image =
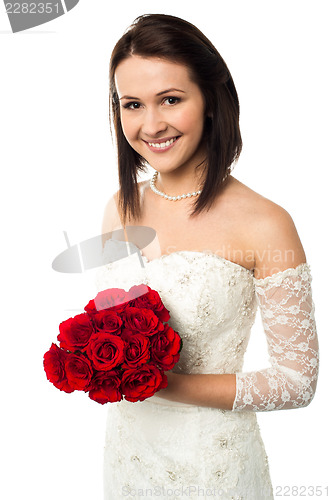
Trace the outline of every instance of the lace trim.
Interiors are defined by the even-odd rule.
[[[302,275],[302,278],[311,282],[312,281],[311,268],[308,263],[300,263],[297,267],[293,268],[289,268],[279,272],[273,274],[264,278],[258,279],[253,276],[253,281],[256,286],[263,287],[268,284],[280,284],[286,277],[291,276],[298,276]],[[307,273],[307,275],[304,274]]]

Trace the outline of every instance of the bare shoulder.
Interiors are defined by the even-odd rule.
[[[118,229],[122,229],[120,214],[119,198],[119,194],[120,190],[113,193],[106,203],[104,210],[102,221],[102,241],[103,247],[106,240],[109,239],[109,233]],[[138,184],[139,188],[146,186],[149,181],[139,181]]]
[[[295,268],[300,264],[306,262],[306,256],[294,222],[290,214],[281,206],[258,193],[236,179],[233,185],[233,194],[239,201],[239,209],[243,215],[243,221],[246,227],[247,241],[247,245],[253,252],[255,256],[255,278],[260,279],[289,268]]]
[[[121,222],[119,216],[118,208],[118,204],[119,190],[113,193],[106,203],[103,214],[102,223],[102,245],[104,246],[105,242],[111,236],[108,234],[117,229],[121,228]]]

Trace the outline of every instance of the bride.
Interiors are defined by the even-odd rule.
[[[110,232],[122,227],[141,250],[143,269],[132,256],[106,265],[98,270],[97,285],[100,290],[114,286],[128,289],[135,284],[144,283],[157,290],[171,317],[169,324],[184,339],[180,359],[172,371],[167,371],[168,386],[142,402],[132,403],[126,400],[109,404],[107,420],[104,462],[104,482],[105,500],[148,495],[163,498],[205,498],[265,500],[274,498],[267,456],[256,417],[257,412],[300,408],[309,405],[315,394],[319,365],[318,344],[311,287],[311,271],[291,215],[280,206],[247,187],[232,176],[231,171],[241,152],[242,144],[239,126],[239,101],[231,74],[216,48],[195,26],[175,16],[152,14],[140,16],[117,42],[110,60],[110,98],[118,151],[119,191],[112,196],[105,209],[102,230],[105,256],[111,248]],[[271,367],[242,374],[243,361],[257,309],[259,307],[270,356]],[[153,228],[157,237],[143,248],[138,239],[143,226]],[[146,171],[148,165],[156,171],[149,181],[137,182],[137,173]]]

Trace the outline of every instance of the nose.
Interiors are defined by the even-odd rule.
[[[161,111],[155,108],[151,108],[146,110],[144,114],[144,119],[142,127],[142,131],[145,136],[153,137],[155,138],[162,133],[164,133],[167,128],[167,124],[163,118]]]

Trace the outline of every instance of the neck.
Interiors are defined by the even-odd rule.
[[[197,191],[202,190],[205,176],[204,165],[204,159],[194,170],[186,171],[181,171],[177,169],[171,172],[162,173],[158,171],[155,184],[156,188],[170,196],[176,196]]]

